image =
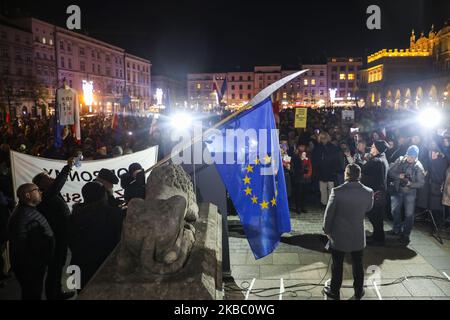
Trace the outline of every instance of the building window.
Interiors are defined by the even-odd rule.
[[[305,97],[306,96],[308,96],[308,91],[306,89],[304,92]]]
[[[61,57],[61,61],[60,61],[62,69],[63,68],[65,68],[65,62],[64,57]]]
[[[344,82],[340,82],[339,84],[339,88],[345,88],[346,87],[346,83]]]
[[[332,71],[336,72],[337,70],[337,66],[333,66],[332,69]]]
[[[349,66],[348,69],[350,71],[354,71],[354,66]]]
[[[332,82],[332,88],[337,88],[337,82]]]
[[[67,47],[68,52],[72,52],[71,43],[70,45],[68,42]]]
[[[97,59],[101,60],[100,59],[100,54],[101,53],[97,52]]]
[[[272,78],[269,74],[268,79],[269,80],[273,79]]]
[[[92,72],[95,73],[95,64],[92,64]]]
[[[312,96],[315,96],[315,90],[312,90],[311,93]]]
[[[304,79],[304,85],[307,86],[308,84],[308,79]]]
[[[85,70],[85,62],[84,61],[80,61],[80,70],[84,72]]]
[[[49,39],[49,42],[50,46],[53,46],[53,40],[51,39]]]
[[[348,83],[348,88],[354,88],[354,84],[355,83],[352,82]]]
[[[311,76],[315,76],[315,71],[313,71],[315,70],[311,71]]]
[[[60,41],[60,49],[63,50],[64,50],[64,45],[63,41]]]
[[[137,69],[136,68],[135,64],[133,62],[133,70]]]
[[[233,101],[235,98],[235,94],[233,92],[232,97]]]
[[[243,94],[239,94],[239,99],[242,100],[243,98]]]
[[[239,90],[243,90],[243,85],[239,85]]]
[[[233,90],[235,90],[235,85],[232,85],[231,88]]]
[[[68,65],[69,69],[72,69],[72,62],[70,58],[68,60]]]
[[[354,74],[353,73],[349,73],[351,74],[348,74],[348,80],[354,80],[355,78]]]
[[[97,66],[98,74],[102,73],[101,72],[101,66],[99,65]]]
[[[314,79],[311,80],[311,85],[314,86],[316,85],[316,80]]]
[[[249,90],[251,90],[251,85],[248,85],[247,88]]]
[[[80,46],[79,51],[80,56],[84,56],[85,54],[85,49],[81,47]]]
[[[251,94],[247,94],[247,99],[250,100],[251,98]]]
[[[336,74],[332,74],[331,76],[331,80],[337,80],[337,75]]]
[[[248,76],[247,79],[249,81],[251,81],[251,76]]]
[[[324,72],[322,69],[320,72],[320,76],[323,77],[324,76]]]
[[[44,36],[42,39],[42,43],[45,44],[47,43],[46,39]]]
[[[200,90],[201,89],[201,85],[199,82],[196,86],[197,90]]]
[[[243,77],[241,76],[239,76],[239,81],[243,81]]]
[[[344,66],[340,66],[339,70],[341,71],[345,71],[346,69],[346,67]]]
[[[285,92],[283,92],[283,99],[287,99],[287,93]]]
[[[346,77],[345,73],[340,73],[339,78],[341,80],[345,80],[346,78]]]

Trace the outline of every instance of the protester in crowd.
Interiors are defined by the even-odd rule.
[[[46,295],[48,300],[63,300],[73,297],[73,292],[63,292],[61,281],[64,267],[66,262],[67,256],[68,241],[67,236],[68,219],[70,214],[70,210],[66,202],[60,193],[65,184],[74,165],[74,158],[69,158],[67,163],[55,179],[50,177],[45,171],[33,177],[33,183],[37,185],[42,192],[42,200],[36,209],[46,218],[54,233],[55,243],[55,254],[49,266],[48,273],[46,280]]]
[[[365,141],[366,140],[359,140],[357,144],[357,148],[356,151],[354,155],[354,163],[361,167],[366,163],[369,157],[369,155],[367,152],[367,145]]]
[[[12,269],[21,287],[21,296],[23,300],[40,300],[43,294],[44,278],[47,268],[53,259],[54,251],[54,237],[52,229],[46,219],[36,208],[43,198],[38,186],[29,183],[20,186],[17,191],[17,195],[19,202],[17,206],[14,210],[9,221],[8,230],[8,235],[10,251],[10,256]]]
[[[396,151],[392,154],[390,161],[390,163],[394,163],[396,161],[401,157],[404,156],[409,146],[407,137],[402,133],[398,136],[397,143],[397,147]]]
[[[109,204],[114,207],[118,207],[121,206],[122,202],[120,199],[115,198],[113,189],[115,185],[119,183],[119,179],[113,171],[108,169],[102,168],[99,172],[97,176],[94,180],[103,184],[106,190]]]
[[[120,178],[121,186],[124,190],[124,197],[126,204],[133,198],[138,198],[145,199],[145,190],[146,186],[145,175],[145,171],[139,163],[134,163],[129,166],[127,173],[123,174]]]
[[[112,157],[114,158],[119,157],[123,155],[123,150],[121,146],[115,146],[112,150]]]
[[[450,228],[450,165],[446,172],[446,177],[442,190],[443,191],[442,204],[444,206],[445,214],[445,226],[446,228]]]
[[[409,244],[410,239],[409,239],[414,223],[414,213],[417,191],[418,189],[422,188],[425,182],[425,173],[422,165],[418,159],[420,150],[417,146],[413,145],[408,148],[405,156],[399,158],[390,168],[388,174],[393,180],[391,183],[391,199],[392,215],[394,219],[394,223],[393,230],[388,233],[399,236],[402,243],[406,245]],[[405,217],[404,223],[401,219],[401,209],[404,205]]]
[[[334,146],[330,141],[331,140],[329,134],[323,132],[319,134],[320,144],[314,148],[312,159],[313,173],[317,175],[319,182],[321,198],[321,205],[326,206],[329,196],[337,181],[337,175],[343,165],[338,147]]]
[[[383,221],[386,208],[387,186],[387,178],[389,167],[385,154],[388,147],[387,143],[382,140],[377,140],[372,145],[370,152],[370,159],[365,163],[361,169],[362,173],[361,183],[370,188],[374,191],[374,204],[372,209],[368,214],[369,219],[373,227],[373,233],[371,238],[367,240],[367,245],[374,245],[383,246],[385,242],[384,224]]]
[[[431,210],[435,220],[439,226],[444,224],[442,208],[443,186],[445,181],[446,173],[448,166],[447,160],[443,154],[440,151],[439,147],[434,143],[431,148],[431,159],[428,160],[428,169],[426,172],[424,187],[418,191],[417,198],[417,207],[426,210]]]
[[[8,198],[0,188],[0,285],[4,279],[8,278],[8,270],[6,270],[6,261],[4,260],[4,256],[6,252],[6,247],[8,238],[7,231],[7,227],[10,216],[9,203]]]
[[[121,233],[124,216],[120,209],[109,204],[105,187],[100,182],[88,182],[82,189],[83,203],[74,205],[69,225],[69,245],[72,253],[71,264],[79,266],[81,271],[81,288],[84,288],[87,283],[108,256],[117,245],[121,238]]]
[[[360,300],[364,295],[364,280],[363,251],[366,245],[364,221],[366,213],[372,209],[373,203],[373,191],[359,182],[361,175],[361,170],[358,165],[353,164],[347,166],[345,172],[345,183],[339,187],[333,188],[325,212],[323,229],[329,240],[329,245],[332,256],[332,272],[331,285],[324,288],[324,293],[331,299],[339,300],[343,274],[343,265],[345,254],[350,253],[352,257],[354,284],[353,285],[355,299]]]
[[[388,148],[385,153],[386,157],[386,158],[388,162],[389,163],[393,162],[391,159],[393,155],[396,150],[395,145],[395,140],[391,138],[387,138]]]
[[[312,168],[311,161],[308,157],[306,151],[306,145],[299,145],[296,150],[292,158],[292,168],[293,190],[295,202],[296,212],[299,214],[303,213],[307,213],[306,207],[306,195],[309,191],[309,185],[311,182],[312,172]]]

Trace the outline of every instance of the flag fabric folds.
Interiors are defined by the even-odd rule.
[[[252,130],[256,133],[256,141],[252,138],[247,138],[244,149],[235,141],[230,145],[223,145],[212,143],[207,143],[211,156],[215,159],[222,157],[224,164],[216,163],[217,169],[238,213],[247,238],[255,258],[259,259],[271,253],[278,245],[282,234],[291,230],[290,219],[284,174],[270,97],[250,110],[244,112],[228,122],[219,129],[224,137],[229,134],[230,130],[248,132]],[[235,161],[235,165],[225,161],[228,156],[232,155],[237,160],[240,156],[243,161]]]

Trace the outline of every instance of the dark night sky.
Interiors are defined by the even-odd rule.
[[[440,0],[385,0],[299,1],[258,1],[250,0],[233,1],[175,1],[171,0],[159,1],[88,1],[0,0],[3,10],[18,7],[25,13],[65,27],[67,5],[74,4],[80,5],[82,13],[82,32],[124,48],[134,54],[150,59],[153,65],[152,73],[183,77],[189,72],[246,70],[255,65],[268,64],[282,64],[286,67],[296,68],[299,63],[318,63],[324,61],[326,56],[363,56],[383,48],[405,48],[409,46],[409,35],[413,27],[418,35],[422,31],[428,32],[432,23],[439,29],[450,15],[450,1]],[[382,31],[369,31],[366,27],[366,8],[371,4],[380,5],[382,14]]]

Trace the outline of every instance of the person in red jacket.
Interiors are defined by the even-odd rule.
[[[312,172],[312,166],[311,161],[307,155],[306,151],[306,147],[303,145],[299,145],[294,154],[292,161],[293,182],[294,190],[294,195],[297,214],[301,214],[301,212],[306,213],[305,204],[305,196],[308,190],[308,186],[311,182]]]

